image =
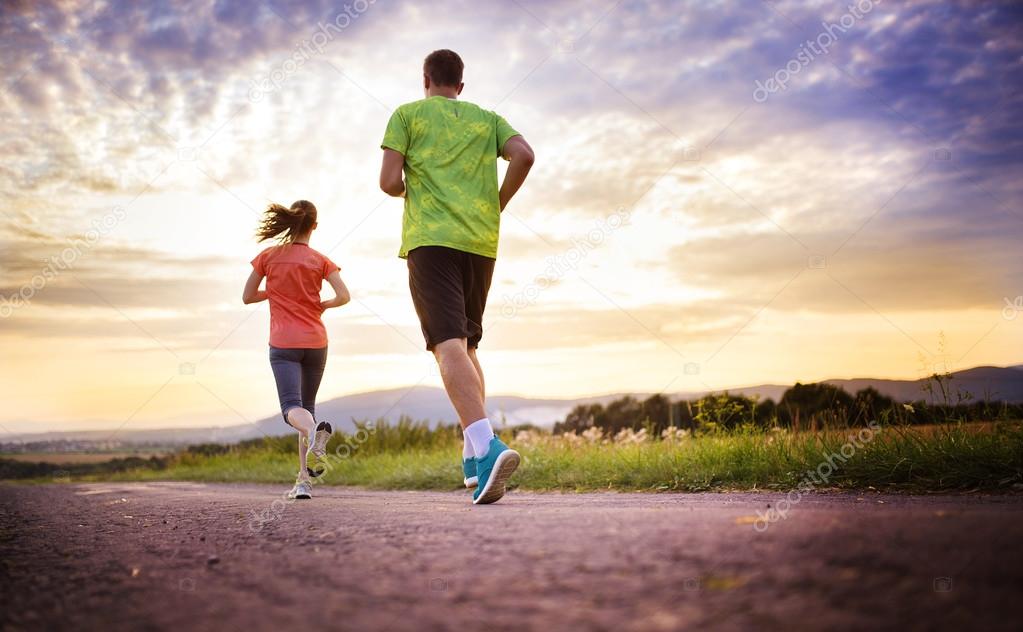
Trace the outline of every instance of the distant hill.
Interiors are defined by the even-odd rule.
[[[432,425],[456,423],[456,415],[444,391],[436,387],[414,386],[348,395],[317,403],[317,418],[329,421],[339,430],[352,433],[355,429],[354,421],[385,419],[393,424],[403,415],[428,422]],[[263,436],[278,436],[294,432],[282,419],[278,412],[250,424],[216,427],[178,428],[131,430],[96,430],[21,434],[5,437],[4,441],[33,442],[56,441],[100,442],[111,440],[135,444],[234,443]],[[563,418],[573,406],[583,403],[607,403],[625,394],[611,394],[577,399],[541,399],[502,395],[487,397],[488,415],[498,424],[514,425],[530,423],[549,427]]]
[[[409,387],[347,395],[322,402],[317,405],[317,418],[332,422],[338,430],[353,431],[355,427],[352,420],[374,420],[382,418],[395,423],[402,415],[428,422],[432,425],[456,423],[457,416],[445,393],[441,388],[422,386]],[[587,398],[569,399],[541,399],[502,395],[487,397],[487,413],[496,424],[516,425],[530,423],[550,427],[576,405],[586,403],[607,403],[625,394],[612,394]],[[255,423],[265,435],[282,434],[290,431],[278,413]]]
[[[331,421],[338,430],[354,431],[352,420],[374,420],[382,418],[394,423],[403,415],[419,420],[427,420],[431,425],[455,423],[455,413],[442,389],[432,387],[416,386],[348,395],[321,402],[316,409],[318,418]],[[232,443],[262,436],[276,436],[293,432],[282,420],[278,413],[251,424],[210,428],[186,428],[120,431],[113,438],[126,443],[179,444],[211,442]],[[515,425],[529,423],[548,428],[561,419],[576,405],[609,402],[626,394],[622,393],[576,399],[544,399],[498,395],[487,398],[488,415],[498,424]],[[1009,367],[978,367],[954,373],[951,389],[969,392],[974,400],[995,400],[1023,404],[1023,364]],[[898,401],[909,402],[928,398],[923,388],[926,380],[893,380],[869,378],[824,380],[851,393],[870,387]],[[100,431],[60,432],[14,435],[5,441],[102,441],[111,437],[112,430]],[[789,386],[768,384],[728,389],[730,393],[751,395],[778,400]],[[708,392],[671,393],[672,399],[696,399]],[[649,397],[650,393],[632,393],[637,398]]]
[[[1007,367],[999,367],[987,366],[973,368],[953,373],[951,387],[954,401],[954,392],[961,391],[971,394],[967,401],[986,400],[1013,403],[1023,403],[1023,365]],[[929,401],[930,395],[923,389],[928,380],[894,380],[871,378],[855,378],[851,379],[830,379],[823,382],[840,387],[851,394],[871,386],[882,394],[901,402],[925,400]],[[762,399],[768,398],[778,401],[789,386],[783,385],[759,385],[727,389],[731,393],[751,396],[756,394]],[[931,403],[940,403],[940,397]]]
[[[1005,368],[989,366],[978,367],[954,373],[951,388],[953,392],[961,391],[971,394],[969,401],[983,400],[1016,403],[1023,403],[1023,365]],[[828,383],[841,387],[850,393],[872,386],[880,392],[899,401],[927,400],[929,396],[922,390],[926,380],[907,381],[867,379],[851,379],[847,380],[827,380]]]

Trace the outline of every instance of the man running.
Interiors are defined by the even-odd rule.
[[[445,389],[459,417],[464,433],[463,468],[466,487],[474,487],[473,504],[494,503],[504,495],[508,479],[518,466],[521,457],[495,435],[484,407],[484,377],[476,352],[482,336],[482,320],[495,263],[501,212],[525,180],[535,158],[530,145],[499,115],[457,98],[464,86],[462,80],[464,64],[455,51],[437,50],[426,57],[423,69],[424,99],[399,106],[390,117],[381,146],[384,151],[379,186],[388,195],[405,198],[400,257],[407,259],[410,291],[426,342],[438,362]],[[503,183],[498,187],[496,160],[499,155],[510,162]]]

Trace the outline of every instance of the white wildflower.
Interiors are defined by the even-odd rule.
[[[561,442],[571,447],[575,447],[581,445],[584,441],[575,431],[571,431],[560,435]]]
[[[661,434],[661,439],[664,441],[673,442],[682,441],[690,436],[690,432],[688,429],[684,429],[672,426],[669,426],[664,429]]]
[[[600,443],[603,438],[603,430],[596,426],[592,426],[582,433],[581,438],[588,443]]]
[[[521,430],[515,436],[515,443],[524,447],[529,447],[538,443],[540,438],[537,433],[531,430]]]
[[[638,431],[629,428],[625,428],[618,432],[614,438],[614,442],[620,444],[640,444],[645,442],[648,438],[646,427]]]

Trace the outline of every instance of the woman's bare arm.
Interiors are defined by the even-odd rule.
[[[260,291],[259,287],[264,276],[253,269],[244,287],[242,299],[244,304],[250,304],[260,302],[267,299],[267,295],[265,291]]]
[[[333,299],[321,302],[321,308],[324,310],[342,306],[350,302],[351,297],[348,289],[340,276],[339,272],[335,270],[327,278],[328,283],[331,285],[335,293],[335,297]]]

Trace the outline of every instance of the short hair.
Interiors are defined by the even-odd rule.
[[[448,49],[440,49],[432,52],[425,58],[423,68],[424,74],[428,76],[433,83],[439,86],[456,87],[462,83],[464,65],[462,60],[458,54]]]

